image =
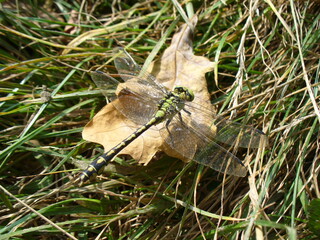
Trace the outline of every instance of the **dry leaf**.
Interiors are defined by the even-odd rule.
[[[213,70],[215,64],[204,57],[194,55],[192,51],[192,39],[193,31],[185,24],[180,28],[179,32],[174,35],[171,46],[164,52],[160,59],[155,62],[150,66],[151,72],[159,82],[171,90],[176,86],[183,86],[192,89],[196,97],[194,101],[202,107],[207,109],[211,109],[210,98],[207,88],[205,73]],[[112,104],[108,104],[85,126],[82,137],[86,140],[102,144],[107,152],[108,151],[133,133],[137,129],[142,125],[134,123],[117,111]],[[193,156],[195,149],[190,149],[189,157],[181,155],[170,147],[165,141],[165,137],[160,135],[159,130],[165,126],[162,122],[161,124],[152,127],[131,143],[119,153],[129,155],[141,163],[147,164],[154,156],[158,151],[164,151],[167,155],[180,158],[185,161],[189,161]],[[197,22],[197,18],[195,17],[190,21],[194,29]],[[135,86],[126,87],[127,82],[121,84],[121,88],[125,89],[127,87],[130,89]],[[142,109],[133,105],[131,110]],[[121,92],[117,94],[126,94]],[[197,147],[195,142],[194,148]],[[147,102],[142,104],[148,104]]]

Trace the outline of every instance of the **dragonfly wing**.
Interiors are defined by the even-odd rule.
[[[125,82],[126,81],[134,76],[137,76],[139,73],[141,69],[140,67],[135,61],[123,48],[119,47],[113,49],[113,52],[116,57],[114,61],[115,65],[116,68],[119,74],[122,74],[122,78]]]
[[[125,50],[125,49],[118,47],[120,48],[115,48],[113,51],[116,56],[115,61],[115,65],[118,72],[121,76],[121,78],[125,81],[129,81],[132,79],[137,79],[142,80],[143,85],[147,85],[151,86],[154,90],[152,91],[161,92],[162,92],[162,96],[168,92],[167,90],[161,83],[157,82],[156,78],[151,74],[141,69],[141,68],[135,61]]]
[[[218,118],[218,119],[215,120],[214,124],[217,128],[217,133],[215,137],[215,139],[219,141],[227,144],[231,146],[237,146],[245,148],[258,148],[261,140],[266,140],[266,135],[261,131],[252,127],[238,123]]]
[[[164,125],[160,130],[160,133],[162,137],[171,148],[182,156],[183,160],[187,161],[192,160],[195,155],[197,149],[197,145],[198,137],[193,134],[192,133],[183,123],[182,125],[180,121],[178,118],[174,117],[170,122],[169,126]]]
[[[146,123],[152,118],[154,114],[158,109],[157,105],[154,101],[150,101],[147,97],[147,99],[142,98],[138,95],[135,94],[129,90],[123,90],[118,96],[118,100],[120,100],[116,102],[112,102],[116,109],[120,112],[125,116],[134,122],[139,125],[142,125]]]
[[[173,118],[168,128],[164,127],[160,130],[161,135],[165,138],[167,144],[173,149],[182,155],[186,159],[192,160],[209,167],[219,172],[242,177],[246,176],[247,171],[239,159],[233,154],[226,149],[216,143],[213,138],[214,133],[210,127],[203,128],[201,132],[194,128],[190,128],[188,121],[187,114],[182,114],[181,118],[178,116]]]
[[[133,78],[124,83],[119,84],[119,81],[111,76],[102,72],[97,71],[93,71],[91,74],[92,78],[96,84],[100,89],[105,96],[114,95],[115,89],[109,89],[116,84],[117,86],[118,84],[117,93],[119,101],[112,102],[116,109],[129,119],[138,124],[141,125],[145,123],[152,118],[158,107],[157,107],[159,100],[163,97],[163,93],[155,90],[151,85],[146,83],[145,80],[138,77]]]
[[[194,158],[193,160],[199,163],[214,169],[219,172],[240,177],[245,177],[247,174],[247,169],[242,163],[240,159],[226,149],[216,143],[212,139],[212,141],[201,149]]]
[[[156,102],[163,98],[165,94],[162,90],[160,91],[156,88],[148,81],[142,78],[138,77],[133,77],[125,83],[121,83],[115,78],[110,75],[100,71],[92,71],[90,73],[92,78],[95,83],[100,89],[103,94],[108,97],[113,94],[114,96],[115,87],[118,86],[117,92],[121,92],[122,89],[125,89],[133,93],[143,99],[149,99]],[[124,75],[116,75],[121,77]]]
[[[90,74],[92,79],[103,94],[104,96],[109,97],[111,96],[109,95],[114,95],[115,89],[115,88],[119,83],[116,79],[100,71],[91,71]]]
[[[149,99],[158,103],[158,101],[164,97],[167,93],[166,91],[165,93],[157,88],[149,81],[143,78],[141,78],[137,76],[132,78],[126,82],[119,85],[118,91],[122,90],[120,89],[125,89],[129,90],[144,99]]]
[[[189,103],[186,103],[185,109],[195,116],[199,121],[193,123],[192,127],[205,134],[205,129],[207,128],[203,127],[207,125],[215,131],[214,139],[219,142],[234,146],[246,148],[258,148],[261,140],[266,140],[266,135],[261,131],[250,126],[226,120],[218,116],[210,110],[193,102]]]

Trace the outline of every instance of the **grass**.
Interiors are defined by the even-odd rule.
[[[0,99],[0,162],[1,179],[0,239],[65,239],[265,239],[317,239],[319,199],[319,117],[319,4],[315,1],[249,1],[242,3],[238,1],[193,1],[186,5],[173,1],[151,1],[118,1],[112,4],[107,1],[89,2],[66,1],[48,2],[31,1],[1,2]],[[193,11],[198,13],[199,20],[193,45],[195,53],[218,62],[218,71],[206,75],[213,102],[221,114],[231,115],[243,123],[253,125],[267,133],[270,145],[257,151],[245,152],[242,157],[249,165],[249,174],[247,178],[223,177],[212,170],[193,163],[184,165],[181,161],[164,156],[146,166],[139,166],[132,160],[117,159],[107,167],[107,173],[96,182],[80,187],[73,185],[71,181],[75,173],[82,170],[98,153],[103,152],[102,147],[81,139],[82,127],[106,104],[86,71],[111,60],[110,54],[113,46],[125,46],[140,59],[145,59],[155,47],[160,55],[168,45],[174,32]],[[40,99],[45,84],[52,98]]]

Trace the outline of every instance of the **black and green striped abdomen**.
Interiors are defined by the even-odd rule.
[[[110,150],[94,160],[87,168],[87,169],[83,171],[79,177],[80,181],[80,183],[82,183],[92,178],[96,178],[94,177],[101,172],[104,166],[108,164],[117,154],[134,140],[147,130],[152,126],[161,122],[164,120],[163,117],[156,117],[154,118],[153,118],[147,123],[141,127],[128,137]]]

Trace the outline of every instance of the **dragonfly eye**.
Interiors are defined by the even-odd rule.
[[[194,99],[194,94],[192,90],[185,87],[179,86],[177,86],[175,87],[173,92],[177,93],[180,97],[181,98],[187,101],[193,101]]]
[[[192,90],[187,88],[186,89],[186,96],[187,96],[186,100],[189,101],[193,101],[194,99],[194,94]]]

